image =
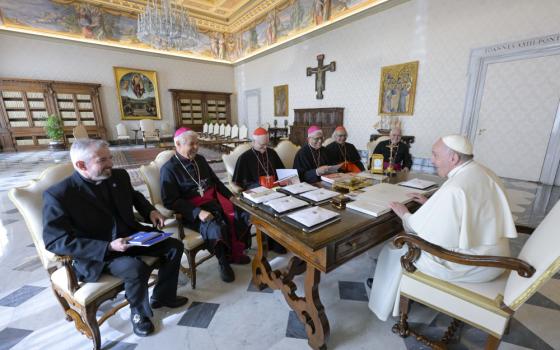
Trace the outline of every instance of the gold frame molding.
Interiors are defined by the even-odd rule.
[[[413,116],[417,81],[419,61],[410,62],[388,66],[381,67],[378,111],[379,115],[390,115],[392,116],[407,115]],[[401,103],[401,94],[403,90],[407,93],[405,99],[408,97],[408,102],[405,103],[405,109]],[[391,108],[386,108],[388,103]]]
[[[138,69],[122,67],[113,67],[115,78],[115,85],[118,102],[121,115],[121,120],[136,120],[147,119],[162,120],[162,115],[159,99],[159,93],[157,79],[157,73],[153,71]],[[133,115],[125,113],[121,92],[121,81],[124,76],[132,73],[136,73],[146,77],[152,84],[154,88],[155,106],[156,111],[155,116],[143,115]]]

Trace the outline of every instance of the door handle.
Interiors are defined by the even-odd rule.
[[[484,129],[479,129],[478,132],[478,136],[481,136],[487,129],[482,128]]]

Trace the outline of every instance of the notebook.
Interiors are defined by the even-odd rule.
[[[337,192],[325,189],[317,189],[317,190],[306,192],[299,195],[300,197],[308,199],[315,203],[318,203],[329,199],[338,195],[340,194]]]
[[[285,196],[284,194],[262,186],[242,192],[244,198],[248,199],[254,203],[261,203]]]
[[[310,205],[306,201],[290,196],[279,198],[263,203],[272,208],[278,213],[283,213],[295,209],[305,206]]]
[[[431,181],[415,178],[404,182],[400,182],[398,185],[412,188],[421,189],[423,190],[436,185],[436,183]]]
[[[413,200],[407,195],[411,193],[425,193],[425,191],[414,189],[412,189],[392,184],[382,183],[370,187],[366,189],[361,193],[354,197],[355,201],[348,203],[346,207],[375,217],[382,215],[390,211],[389,202],[399,202],[403,204]]]
[[[340,214],[336,212],[320,207],[311,207],[301,210],[297,211],[286,216],[289,219],[294,221],[299,224],[303,226],[304,231],[309,232],[319,229],[327,225],[340,219]]]
[[[316,187],[304,182],[300,183],[299,183],[283,187],[282,189],[292,194],[298,194],[310,191],[315,190],[318,188]]]
[[[128,244],[136,246],[150,246],[159,242],[166,239],[172,235],[172,233],[160,232],[141,232],[143,231],[132,234],[129,238]]]

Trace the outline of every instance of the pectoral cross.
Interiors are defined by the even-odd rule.
[[[316,99],[323,99],[323,91],[325,90],[325,86],[326,72],[329,71],[334,72],[336,69],[336,63],[337,62],[333,61],[327,65],[328,66],[323,65],[324,57],[324,53],[317,56],[318,63],[318,67],[314,68],[308,66],[306,70],[306,75],[310,76],[315,73],[315,83]]]
[[[389,164],[386,170],[387,175],[391,176],[395,173],[394,166],[395,159],[396,155],[396,153],[395,148],[398,152],[398,144],[389,143],[389,145],[385,147],[389,148],[390,152],[389,159]]]
[[[198,186],[198,192],[201,197],[205,196],[204,195],[204,191],[202,187],[203,186]]]

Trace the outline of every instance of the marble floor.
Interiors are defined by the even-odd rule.
[[[256,349],[308,349],[304,328],[285,302],[281,293],[267,289],[259,292],[251,285],[251,266],[233,266],[237,279],[231,284],[223,283],[218,276],[218,265],[214,258],[198,267],[197,290],[192,290],[187,279],[181,275],[178,292],[190,298],[188,305],[178,309],[156,309],[153,320],[156,326],[156,333],[146,338],[136,337],[131,330],[128,307],[121,310],[101,327],[103,349]],[[67,159],[67,153],[33,152],[35,153],[0,154],[0,272],[3,278],[0,284],[0,350],[45,349],[91,349],[91,342],[75,330],[73,324],[64,320],[62,310],[53,297],[46,271],[42,268],[24,222],[7,197],[7,190],[37,176],[40,171],[53,164]],[[331,334],[328,344],[330,349],[425,349],[412,338],[402,339],[390,332],[395,320],[380,322],[367,308],[369,290],[363,282],[374,273],[375,261],[374,254],[366,253],[328,274],[321,276],[320,295],[330,322]],[[560,334],[557,330],[560,319],[560,275],[558,274],[516,312],[509,334],[504,337],[499,349],[560,349]],[[518,222],[535,226],[560,198],[559,188],[512,180],[506,182]],[[449,318],[414,302],[410,314],[410,322],[432,335],[441,335],[447,326]],[[451,349],[482,349],[486,338],[485,334],[469,326],[463,326],[451,345]],[[273,267],[282,267],[290,257],[271,254]],[[517,253],[528,236],[522,235],[512,243],[512,250]],[[296,278],[296,285],[302,286],[302,278]],[[138,189],[147,194],[145,186],[139,185]],[[111,305],[103,305],[102,309],[108,309]],[[249,250],[249,255],[254,255],[254,250]],[[122,294],[114,303],[122,299]]]

